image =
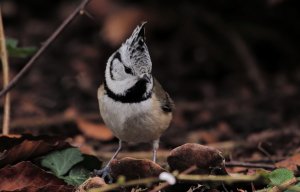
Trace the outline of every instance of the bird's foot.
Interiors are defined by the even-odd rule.
[[[105,167],[99,170],[94,170],[93,175],[99,176],[104,179],[105,182],[112,183],[113,181],[113,179],[110,173],[111,171],[109,166],[105,166]]]

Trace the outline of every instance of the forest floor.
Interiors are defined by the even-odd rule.
[[[99,178],[86,181],[79,190],[85,191],[102,186],[94,191],[116,190],[133,191],[127,181],[144,178],[149,180],[139,180],[131,185],[145,190],[160,191],[159,186],[165,191],[252,191],[260,190],[271,191],[299,190],[300,142],[300,115],[299,68],[296,64],[299,59],[296,46],[290,41],[284,41],[288,32],[280,31],[285,24],[279,15],[289,12],[293,13],[292,4],[261,6],[262,11],[256,16],[245,10],[247,6],[256,6],[258,2],[241,6],[241,10],[231,14],[238,15],[245,11],[242,21],[232,19],[225,10],[230,10],[230,6],[217,0],[219,6],[224,6],[224,10],[220,10],[209,3],[197,4],[184,3],[170,8],[158,3],[125,4],[104,0],[91,2],[86,9],[92,16],[86,14],[80,15],[67,27],[35,63],[28,73],[11,92],[11,108],[10,135],[0,137],[0,191],[70,191],[87,179],[88,172],[98,169],[109,160],[118,144],[117,140],[103,122],[98,109],[97,90],[103,79],[106,60],[130,33],[135,26],[144,20],[148,20],[146,31],[147,42],[153,62],[153,73],[173,98],[176,107],[171,125],[161,138],[157,165],[150,161],[152,153],[150,144],[126,144],[112,167],[112,175],[116,181],[115,185],[107,185]],[[77,6],[76,2],[67,1],[58,3],[50,1],[39,2],[31,1],[25,2],[4,1],[2,10],[6,35],[19,41],[21,46],[34,46],[39,48],[58,26]],[[24,58],[10,58],[11,70],[10,77],[14,78],[31,56]],[[161,178],[161,172],[171,171],[166,180]],[[173,177],[178,180],[174,186],[168,179]],[[264,52],[264,57],[260,53],[271,45],[275,45]],[[269,26],[262,26],[274,22],[271,32]],[[160,181],[169,181],[166,183],[156,185]],[[274,15],[263,14],[266,10]],[[269,36],[265,43],[260,40]],[[256,30],[256,35],[250,28]],[[192,174],[199,177],[189,177]],[[293,33],[289,38],[294,38]]]

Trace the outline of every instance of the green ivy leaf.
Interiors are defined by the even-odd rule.
[[[81,152],[76,148],[69,148],[62,150],[53,152],[43,157],[41,164],[42,166],[50,169],[56,176],[60,177],[64,175],[76,164],[84,160],[83,159]]]
[[[36,51],[36,47],[22,47],[17,47],[18,43],[18,40],[11,38],[6,38],[6,45],[8,53],[10,57],[18,57],[23,58],[27,57],[31,55]]]
[[[78,186],[83,183],[83,182],[89,178],[89,173],[91,173],[87,170],[81,167],[76,167],[72,169],[71,170],[68,176],[63,177],[61,178],[65,180],[64,181],[70,185],[77,186]]]
[[[269,185],[273,186],[275,185],[277,186],[283,183],[288,180],[292,179],[294,176],[293,172],[287,169],[277,169],[267,174],[266,176],[269,180],[270,181]]]

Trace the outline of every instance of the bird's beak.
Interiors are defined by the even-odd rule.
[[[151,82],[152,76],[150,74],[144,73],[146,74],[143,74],[139,77],[149,83]]]

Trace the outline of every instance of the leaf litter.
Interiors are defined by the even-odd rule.
[[[171,70],[167,63],[172,63],[177,70],[171,74],[175,76],[177,72],[182,76],[194,76],[183,71],[188,71],[187,66],[180,63],[181,58],[186,58],[186,53],[193,53],[194,50],[189,47],[198,47],[199,44],[208,44],[205,40],[212,41],[210,37],[203,37],[200,43],[193,36],[193,42],[189,42],[182,52],[182,47],[178,48],[177,44],[181,47],[182,39],[187,40],[185,31],[181,29],[181,25],[175,25],[173,17],[169,16],[162,21],[153,21],[153,28],[157,25],[163,26],[163,31],[158,31],[155,33],[164,33],[175,32],[168,38],[175,41],[175,45],[171,42],[165,43],[167,47],[163,47],[162,42],[157,47],[154,42],[155,38],[149,37],[158,55],[167,51],[166,55],[171,53],[175,55],[177,59],[170,62],[163,61],[165,67],[158,71],[159,75],[169,86],[175,84],[181,88],[179,92],[182,94],[196,93],[202,97],[204,102],[195,102],[191,100],[189,103],[178,101],[179,106],[181,102],[184,107],[178,107],[179,116],[176,116],[174,120],[175,124],[162,139],[162,146],[169,149],[182,145],[184,143],[199,143],[214,144],[214,146],[218,146],[216,150],[220,150],[226,161],[235,160],[240,160],[244,162],[275,164],[280,168],[287,168],[293,171],[293,175],[299,177],[299,164],[297,153],[299,153],[299,146],[298,111],[299,95],[297,91],[298,84],[289,81],[287,75],[280,73],[274,74],[274,79],[269,80],[270,85],[276,88],[274,92],[270,92],[271,97],[256,97],[256,92],[252,92],[250,88],[246,86],[237,87],[235,83],[228,84],[224,81],[225,86],[219,86],[219,80],[214,84],[199,82],[194,82],[200,90],[195,90],[194,85],[191,90],[186,86],[188,82],[182,79],[179,81],[169,83],[168,78]],[[99,45],[95,46],[89,45],[81,45],[87,41],[94,41],[94,39],[88,39],[88,37],[95,37],[88,32],[92,32],[90,25],[83,19],[84,24],[90,27],[86,31],[88,35],[81,39],[76,36],[76,42],[68,41],[57,42],[59,48],[63,47],[67,53],[60,54],[61,58],[57,59],[57,52],[45,54],[45,61],[48,65],[41,67],[42,73],[38,70],[33,75],[29,77],[29,85],[24,82],[26,88],[30,86],[33,91],[40,94],[33,99],[32,105],[37,109],[34,111],[42,111],[43,118],[47,119],[56,108],[60,109],[66,107],[70,103],[79,103],[80,107],[95,111],[97,116],[94,120],[99,118],[98,109],[94,107],[96,99],[94,95],[96,84],[92,81],[98,81],[99,71],[104,69],[99,67],[99,63],[105,63],[103,55],[107,55],[111,48],[106,46]],[[91,6],[97,16],[102,19],[105,18],[102,24],[104,25],[102,33],[107,41],[114,45],[119,44],[130,30],[130,26],[134,26],[138,20],[143,18],[146,13],[155,18],[155,15],[160,9],[154,9],[149,12],[138,7],[120,7],[115,4],[105,0],[93,1],[93,6]],[[0,159],[4,170],[10,163],[12,167],[25,160],[30,160],[34,162],[46,155],[56,151],[61,151],[64,147],[60,148],[50,142],[46,150],[35,149],[33,145],[45,145],[35,140],[15,140],[11,141],[0,138]],[[92,137],[98,130],[106,127],[98,127],[104,125],[97,122],[92,128],[86,123],[79,122],[74,119],[69,119],[59,114],[59,122],[56,117],[37,126],[31,116],[29,121],[34,123],[27,127],[25,123],[21,123],[16,127],[19,132],[28,132],[29,128],[31,133],[40,134],[46,131],[48,135],[65,133],[67,137],[72,137],[76,134],[85,134],[88,138]],[[284,169],[280,169],[273,172],[263,171],[267,173],[269,181],[265,183],[255,182],[252,188],[243,183],[238,187],[241,191],[266,188],[268,190],[272,189],[272,180],[278,182],[275,184],[281,184],[291,178],[291,172]],[[206,158],[208,152],[186,148],[189,152],[187,157],[178,155],[176,157],[185,162],[189,162],[181,166],[187,168],[189,163],[197,165],[209,174],[211,170],[210,166],[214,167],[213,161],[209,161],[210,158]],[[181,183],[182,191],[186,191],[192,188],[195,192],[198,185],[200,191],[226,191],[222,186],[218,187],[199,181],[193,184],[187,183]],[[105,135],[100,135],[97,145],[89,141],[86,144],[94,147],[101,152],[105,150],[111,150],[114,146],[114,141],[110,134]],[[47,20],[47,25],[40,21],[33,21],[28,18],[29,24],[36,26],[29,29],[29,33],[33,34],[37,33],[42,34],[49,29],[53,21]],[[207,70],[204,64],[198,69],[199,61],[189,64],[197,70],[191,70],[201,74],[201,72],[214,71],[218,74],[223,74],[223,71],[218,70],[221,64],[221,69],[228,64],[218,62],[217,68],[209,64]],[[139,170],[135,160],[127,162],[121,160],[118,166],[126,165],[120,174],[125,174]],[[25,89],[15,89],[18,97],[14,99],[16,104],[22,106],[29,106],[22,104],[31,102],[23,98],[30,95],[23,94]],[[48,73],[48,71],[54,70],[52,63],[61,64],[63,73]],[[91,64],[93,68],[97,68],[94,73],[87,71],[89,67],[77,69],[79,67],[73,63],[79,63],[84,66]],[[242,97],[226,98],[217,98],[219,93],[224,93],[231,97],[233,93],[238,93]],[[252,168],[244,168],[243,172],[248,175],[262,171]],[[59,100],[56,98],[63,98],[67,95],[74,92],[75,89],[83,95],[77,96],[72,94],[67,102],[65,99]],[[72,61],[66,62],[66,58],[71,54],[76,55],[84,55],[84,59],[72,58]],[[72,175],[81,172],[76,168],[77,163],[64,176]],[[164,170],[170,170],[166,160],[170,156],[167,154],[162,162],[162,166]],[[89,77],[81,84],[82,78],[74,79],[73,76],[79,76],[87,73]],[[195,33],[192,19],[186,29],[191,33]],[[239,82],[239,77],[229,75],[228,82]],[[60,79],[64,76],[63,84],[59,86],[56,80],[48,83],[49,79]],[[41,186],[44,190],[55,191],[59,189],[52,186]],[[63,6],[70,8],[66,5],[61,5],[57,3],[57,7],[62,6],[59,16],[66,15]],[[214,57],[216,53],[212,53],[203,46],[198,49],[205,49],[210,53],[203,58],[210,56]],[[218,128],[220,122],[227,125],[225,130]],[[200,19],[195,15],[196,24],[197,29],[202,17]],[[230,169],[226,168],[227,172],[231,175],[237,172]],[[22,4],[16,5],[16,10],[23,10]],[[250,134],[244,137],[236,138],[238,134],[244,135],[245,133]],[[176,176],[176,166],[181,167],[171,163]],[[273,128],[273,126],[279,128],[265,131],[261,129]],[[172,18],[171,26],[167,21],[168,17]],[[140,146],[130,148],[141,150]],[[202,36],[207,32],[203,31],[198,36]],[[99,46],[101,46],[103,52],[99,53]],[[33,41],[40,42],[42,40],[38,38]],[[186,9],[192,9],[191,7],[181,6]],[[175,14],[182,18],[182,15],[176,12]],[[188,109],[187,105],[191,105],[193,109]],[[296,130],[290,127],[294,125],[296,124]],[[85,62],[89,59],[96,62]],[[173,12],[163,10],[167,14]],[[17,26],[17,30],[20,31],[21,26]],[[92,52],[94,56],[86,56]],[[134,165],[136,169],[128,169]],[[15,73],[20,69],[16,66]],[[117,8],[120,11],[110,11]],[[248,80],[240,82],[247,84]],[[86,109],[81,109],[85,115]],[[79,173],[78,180],[82,181]],[[88,123],[94,124],[92,121],[88,120]],[[178,33],[178,28],[183,32]],[[64,42],[72,42],[71,45]],[[25,114],[19,113],[19,117]],[[31,130],[31,126],[37,128]],[[97,167],[93,165],[89,169]],[[276,9],[281,10],[279,5]],[[279,54],[283,51],[277,50]],[[54,8],[56,3],[52,3]],[[249,4],[245,2],[245,7]],[[162,62],[158,58],[158,63]],[[299,183],[294,185],[299,187]],[[232,90],[226,91],[231,87]],[[47,168],[40,167],[42,170]],[[47,74],[43,75],[45,70]],[[186,154],[181,151],[180,154]],[[227,5],[221,4],[222,7]],[[26,9],[30,9],[29,5]],[[35,22],[39,22],[37,26]],[[45,27],[37,27],[40,25]],[[96,76],[93,80],[92,76]],[[61,142],[65,142],[62,138]],[[82,175],[86,175],[84,171]],[[95,185],[100,187],[103,185]],[[270,184],[270,188],[266,187]],[[172,189],[164,189],[167,191]],[[88,190],[88,187],[83,190]],[[162,40],[158,38],[159,42]],[[196,12],[190,11],[195,14]],[[28,12],[34,12],[34,10]]]

